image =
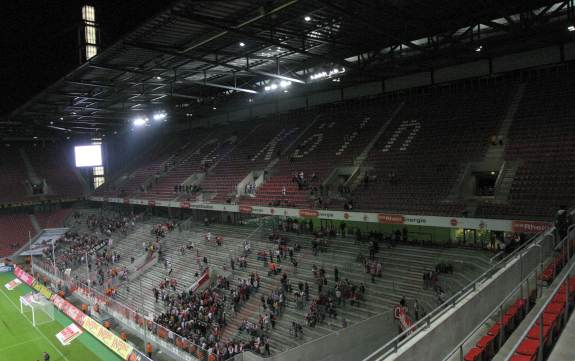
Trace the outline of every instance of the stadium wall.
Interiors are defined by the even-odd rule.
[[[337,221],[352,221],[376,224],[424,226],[431,227],[441,227],[451,229],[460,229],[458,228],[496,231],[530,233],[537,233],[545,230],[551,226],[550,222],[511,220],[447,217],[366,212],[353,212],[329,210],[323,210],[288,208],[258,206],[258,207],[224,204],[181,201],[170,201],[99,197],[93,196],[88,200],[99,202],[152,207],[161,207],[177,209],[194,209],[219,212],[239,213],[252,215],[271,216],[281,216],[311,220],[319,219]]]
[[[378,95],[385,93],[473,78],[499,74],[507,72],[544,66],[575,60],[575,42],[552,46],[491,58],[485,58],[480,60],[408,75],[355,85],[343,88],[323,89],[318,85],[327,83],[308,84],[306,88],[307,93],[303,94],[294,87],[293,96],[286,97],[284,93],[267,94],[261,97],[252,98],[250,105],[246,108],[245,99],[231,102],[227,105],[220,106],[218,113],[205,119],[208,124],[216,124],[224,122],[245,120],[250,118],[261,117],[281,112],[361,97]]]

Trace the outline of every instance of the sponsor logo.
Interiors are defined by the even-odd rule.
[[[551,224],[546,222],[526,221],[512,221],[512,232],[527,233],[539,233],[544,231],[551,227]]]
[[[56,338],[60,341],[62,345],[66,346],[69,345],[72,341],[83,333],[81,329],[74,323],[72,323],[57,334],[56,333]]]
[[[210,210],[214,209],[214,207],[213,205],[205,204],[190,204],[190,208],[199,209],[205,209]]]
[[[10,291],[14,290],[18,285],[19,285],[23,283],[17,278],[16,278],[9,282],[10,283],[5,284],[5,288],[9,290]]]
[[[180,202],[180,208],[190,208],[190,202],[186,201],[182,201],[184,202]]]
[[[83,327],[85,330],[94,336],[103,343],[109,348],[120,356],[123,360],[127,360],[133,351],[133,347],[123,341],[117,336],[112,333],[90,317],[86,316],[84,320]]]
[[[455,227],[456,226],[458,225],[458,220],[456,218],[452,218],[450,221],[450,225]]]
[[[253,210],[252,207],[248,206],[241,206],[240,205],[239,210],[240,213],[251,214]]]
[[[378,214],[378,222],[384,224],[402,224],[406,221],[403,215],[395,214]]]
[[[428,221],[424,218],[417,218],[407,217],[404,219],[405,223],[412,224],[424,224]]]
[[[33,277],[26,272],[21,269],[22,268],[16,267],[15,268],[14,272],[17,277],[30,286],[32,286],[34,283],[35,282]]]
[[[319,216],[323,218],[333,218],[336,216],[333,213],[329,212],[319,212]]]
[[[4,266],[0,266],[0,273],[7,272],[12,272],[14,269],[14,267],[10,265],[6,265]]]
[[[305,218],[315,218],[319,216],[319,212],[314,210],[302,209],[300,209],[299,212],[299,216]]]
[[[49,301],[52,296],[52,292],[47,288],[43,285],[37,281],[32,285],[32,287],[47,299],[48,299]]]

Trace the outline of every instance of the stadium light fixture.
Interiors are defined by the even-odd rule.
[[[481,52],[483,50],[483,46],[482,45],[478,46],[475,50],[477,52]]]
[[[575,25],[571,25],[569,26],[568,26],[567,30],[570,32],[574,32],[575,30]]]
[[[305,15],[304,20],[307,22],[311,21],[311,17],[310,16],[306,16]]]
[[[309,79],[312,80],[328,79],[333,77],[338,76],[346,72],[346,67],[341,67],[343,68],[334,68],[328,71],[323,71],[312,74]]]
[[[162,121],[166,121],[167,120],[167,116],[166,112],[162,111],[153,114],[153,120],[158,122]]]
[[[136,127],[141,127],[146,125],[148,120],[146,117],[137,117],[133,119],[133,125]]]
[[[240,42],[239,45],[240,47],[244,47],[245,45],[245,43],[244,42]]]
[[[60,117],[60,120],[63,121],[65,119],[62,117]]]
[[[217,110],[217,107],[213,106],[212,108],[213,110]]]

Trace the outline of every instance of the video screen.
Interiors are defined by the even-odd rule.
[[[84,146],[75,146],[75,161],[76,167],[93,167],[102,165],[102,158],[101,145],[88,145]]]

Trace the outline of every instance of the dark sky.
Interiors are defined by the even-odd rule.
[[[111,44],[120,37],[130,31],[158,12],[169,6],[174,0],[22,0],[0,0],[0,80],[1,84],[0,103],[0,115],[5,115],[16,108],[79,65],[78,40],[78,28],[81,18],[81,7],[88,2],[96,7],[96,18],[102,27],[103,43],[104,47]]]

